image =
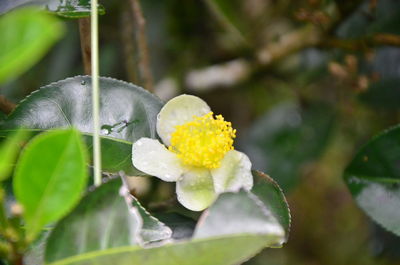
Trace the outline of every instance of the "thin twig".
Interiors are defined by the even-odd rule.
[[[396,46],[400,46],[400,35],[391,34],[381,33],[382,34],[377,34],[372,37],[372,43],[375,45],[385,45]]]
[[[0,110],[4,113],[8,115],[9,114],[15,109],[16,106],[17,105],[6,98],[4,96],[0,95]]]
[[[128,10],[124,10],[122,14],[121,23],[121,34],[123,50],[124,59],[126,72],[128,81],[132,83],[138,83],[137,70],[135,60],[135,40],[133,36],[134,29],[133,25],[133,21],[130,13]]]
[[[90,48],[91,43],[90,28],[91,27],[90,22],[90,18],[82,18],[78,20],[79,25],[80,39],[81,45],[82,61],[83,59],[84,72],[87,76],[91,74],[91,46]]]
[[[290,32],[280,37],[278,41],[269,43],[264,47],[257,52],[257,59],[259,64],[264,65],[268,65],[275,62],[288,55],[308,47],[313,46],[320,42],[321,38],[321,32],[316,27],[311,25],[307,25],[295,31]]]
[[[261,68],[263,68],[275,63],[281,59],[302,49],[318,44],[321,39],[321,31],[316,27],[311,25],[307,25],[295,31],[290,32],[280,37],[276,42],[272,42],[267,44],[256,52],[255,58],[251,59],[239,58],[231,61],[189,72],[185,79],[186,86],[192,90],[206,90],[220,86],[231,86],[241,82],[251,77],[254,72]],[[229,70],[232,74],[228,74]]]
[[[400,35],[381,33],[364,38],[356,39],[347,39],[327,38],[323,40],[320,44],[320,46],[326,47],[337,48],[352,51],[367,50],[377,46],[387,45],[390,46],[400,46]]]
[[[150,66],[150,58],[148,50],[147,40],[146,33],[146,22],[143,15],[139,0],[130,0],[132,10],[134,17],[135,24],[137,28],[136,35],[138,48],[139,58],[139,67],[141,78],[143,81],[143,85],[147,90],[152,91],[154,90],[153,83],[153,79]]]

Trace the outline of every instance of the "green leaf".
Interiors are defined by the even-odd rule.
[[[15,195],[17,199],[24,207],[24,216],[26,223],[26,231],[28,240],[33,240],[44,226],[59,219],[72,209],[79,200],[87,182],[86,154],[84,146],[78,131],[72,129],[68,130],[47,132],[37,136],[29,143],[23,151],[17,164],[15,174],[13,185]]]
[[[276,107],[267,113],[256,122],[250,130],[249,139],[249,144],[243,147],[253,163],[253,168],[258,168],[266,172],[273,177],[285,191],[293,187],[297,182],[303,166],[317,158],[323,151],[329,139],[331,130],[334,123],[334,113],[330,107],[319,104],[310,106],[304,110],[293,104],[283,104]]]
[[[64,17],[71,18],[78,18],[90,16],[90,0],[35,0],[3,0],[0,3],[0,14],[5,13],[15,8],[29,5],[30,6],[36,6],[57,14]],[[99,4],[98,11],[100,15],[105,14],[105,10],[103,6]]]
[[[10,13],[0,17],[0,31],[2,36],[0,44],[0,84],[9,81],[18,76],[27,70],[43,57],[53,44],[61,38],[64,32],[63,24],[58,19],[47,13],[33,8],[25,8]]]
[[[344,173],[344,179],[350,191],[360,208],[376,222],[397,235],[400,235],[400,169],[399,165],[400,143],[400,125],[393,128],[382,133],[374,138],[358,152],[346,169]]]
[[[374,107],[380,108],[395,109],[400,108],[400,103],[398,99],[400,96],[400,78],[387,78],[389,79],[384,79],[377,82],[373,83],[369,86],[368,90],[359,95],[360,100],[365,103]]]
[[[69,257],[96,251],[140,244],[145,244],[170,238],[172,233],[169,228],[148,213],[132,195],[123,187],[120,179],[114,179],[97,188],[85,196],[77,207],[66,217],[58,223],[52,231],[47,242],[45,258],[47,262],[52,262]]]
[[[267,244],[276,239],[267,237],[260,235],[243,235],[241,236],[232,236],[212,238],[166,245],[161,247],[143,249],[137,246],[117,248],[89,253],[50,263],[50,265],[87,265],[91,264],[102,265],[116,264],[121,265],[129,265],[133,264],[148,265],[230,265],[239,264],[245,261],[250,257],[254,255]]]
[[[258,171],[253,171],[254,185],[251,191],[256,196],[266,205],[285,231],[286,239],[288,238],[290,230],[291,220],[290,211],[285,197],[281,189],[277,183],[269,176],[262,172]]]
[[[260,201],[258,197],[251,193],[242,190],[236,193],[222,193],[217,200],[203,215],[197,225],[193,238],[207,238],[221,236],[248,234],[264,234],[271,238],[275,238],[275,241],[271,242],[271,245],[279,245],[283,243],[285,232],[280,224],[268,208]]]
[[[27,137],[27,131],[19,130],[14,133],[0,145],[0,181],[4,181],[11,173],[17,157],[21,148],[23,142]]]
[[[131,161],[131,143],[143,137],[156,138],[156,117],[162,106],[162,102],[153,95],[141,88],[131,84],[113,79],[101,77],[100,82],[101,91],[100,120],[102,127],[103,166],[107,171],[116,172],[123,170],[129,175],[144,174],[133,168]],[[92,134],[91,79],[87,76],[78,76],[53,83],[38,90],[22,101],[8,118],[3,126],[4,129],[13,129],[21,127],[32,129],[46,130],[56,128],[73,126],[85,133]],[[91,146],[91,141],[89,137],[87,145]]]

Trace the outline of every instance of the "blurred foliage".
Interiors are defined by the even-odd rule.
[[[263,169],[283,185],[292,211],[293,221],[289,240],[284,248],[266,250],[246,263],[250,265],[311,264],[338,265],[344,264],[361,265],[399,265],[398,238],[374,224],[356,205],[341,176],[359,148],[380,131],[399,122],[400,61],[399,24],[400,4],[399,0],[329,0],[258,0],[236,1],[212,0],[161,1],[142,1],[147,28],[153,75],[158,84],[156,91],[164,100],[178,93],[196,94],[205,99],[216,113],[221,113],[238,131],[237,149],[248,151],[256,167]],[[103,1],[107,14],[100,19],[101,53],[100,71],[102,75],[140,83],[129,74],[137,72],[137,47],[126,40],[134,39],[135,26],[128,27],[132,18],[128,3],[117,1]],[[25,73],[18,79],[2,85],[1,94],[16,102],[43,85],[71,76],[84,73],[80,52],[78,24],[76,20],[63,19],[67,29],[65,37],[30,71]],[[247,61],[246,76],[239,81],[225,86],[213,87],[206,91],[193,90],[186,77],[195,69],[210,68],[238,58]],[[302,45],[304,38],[296,38],[297,49],[286,49],[282,43],[291,33],[311,25],[317,36],[315,43]],[[269,64],[259,62],[259,53],[266,47],[271,51],[270,43],[279,43],[272,50],[281,54]],[[154,197],[161,201],[171,198],[171,190],[168,184],[151,184],[157,191]],[[166,205],[149,202],[156,209]]]
[[[2,40],[0,44],[0,61],[3,62],[0,68],[0,84],[4,83],[15,78],[30,68],[35,63],[40,60],[43,55],[49,50],[54,43],[62,37],[64,31],[62,23],[52,16],[36,9],[26,8],[9,13],[1,17],[0,22],[0,30],[2,33]]]

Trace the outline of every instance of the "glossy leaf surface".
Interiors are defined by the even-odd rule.
[[[10,13],[0,17],[0,30],[1,34],[0,49],[0,84],[11,80],[18,76],[27,70],[42,58],[55,42],[61,38],[64,32],[63,26],[59,20],[51,15],[39,10],[31,8],[24,8]]]
[[[14,192],[18,201],[24,208],[24,218],[26,222],[26,230],[28,239],[33,240],[43,227],[51,222],[56,221],[67,213],[79,200],[87,182],[86,154],[86,150],[81,139],[79,132],[73,129],[68,130],[47,132],[37,136],[31,140],[22,153],[16,167],[15,176],[13,184]]]
[[[283,241],[284,236],[284,232],[282,227],[267,207],[265,207],[259,199],[251,193],[242,190],[236,193],[227,193],[221,194],[215,203],[204,213],[197,226],[193,238],[207,238],[211,237],[232,235],[239,234],[265,234],[279,238]],[[278,240],[274,244],[281,244],[282,242]]]
[[[374,138],[360,150],[346,169],[344,176],[345,181],[349,189],[360,208],[376,222],[395,234],[400,235],[400,166],[400,127],[397,126],[381,134]]]
[[[143,89],[128,83],[109,78],[100,78],[101,96],[101,104],[100,120],[102,127],[101,133],[104,137],[102,141],[103,148],[103,161],[105,169],[112,172],[123,170],[128,174],[143,174],[133,168],[131,161],[131,143],[142,137],[155,138],[156,117],[162,105],[160,100]],[[46,130],[56,128],[73,126],[85,133],[92,133],[92,122],[91,91],[90,76],[78,76],[53,83],[40,89],[33,93],[20,103],[4,124],[4,129],[13,129],[21,127],[32,129]],[[87,145],[91,146],[90,139]]]
[[[90,0],[2,0],[0,3],[0,14],[5,13],[13,9],[25,6],[36,6],[55,13],[61,16],[71,18],[78,18],[83,17],[90,16]],[[103,6],[99,5],[99,14],[104,14],[105,10]]]

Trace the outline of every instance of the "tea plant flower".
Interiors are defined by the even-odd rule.
[[[236,132],[232,127],[230,122],[225,121],[221,115],[214,116],[209,107],[202,99],[189,95],[181,95],[167,102],[160,112],[157,118],[157,132],[164,145],[155,139],[142,138],[133,144],[132,151],[132,162],[136,168],[148,174],[169,182],[177,182],[176,189],[178,201],[187,208],[194,211],[201,211],[208,207],[216,198],[219,193],[230,191],[237,191],[241,188],[249,190],[253,185],[253,178],[251,172],[251,163],[249,159],[244,153],[234,150],[233,145]]]

